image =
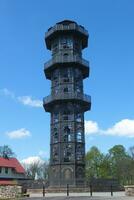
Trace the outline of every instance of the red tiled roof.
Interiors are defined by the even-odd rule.
[[[0,185],[15,185],[17,184],[13,181],[7,180],[0,180]]]
[[[9,159],[1,157],[0,158],[0,167],[5,167],[14,168],[17,173],[25,173],[25,171],[21,164],[19,162],[16,158],[7,158]]]

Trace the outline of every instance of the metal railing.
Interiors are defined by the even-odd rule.
[[[56,31],[61,31],[59,30],[63,31],[70,30],[74,30],[78,31],[83,34],[87,36],[88,36],[88,31],[83,28],[85,27],[82,27],[74,23],[71,23],[67,25],[59,24],[57,24],[53,27],[48,30],[49,31],[45,33],[45,37],[49,37],[50,35]]]
[[[87,67],[89,67],[89,62],[86,60],[76,55],[71,55],[73,56],[56,56],[54,57],[50,60],[44,64],[44,68],[46,69],[50,67],[52,65],[58,63],[68,63],[73,62],[81,64]]]
[[[50,103],[51,101],[55,100],[59,100],[62,99],[60,100],[69,99],[76,99],[85,101],[89,103],[91,102],[91,96],[85,94],[77,93],[65,93],[67,94],[63,93],[60,93],[56,95],[50,95],[44,98],[43,100],[44,104]]]

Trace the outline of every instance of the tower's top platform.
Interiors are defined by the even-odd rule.
[[[64,20],[55,24],[59,24],[68,25],[72,23],[78,24],[74,21],[70,20]]]
[[[83,49],[87,47],[88,43],[88,32],[83,26],[79,25],[74,21],[68,20],[63,20],[63,21],[56,23],[52,28],[51,26],[45,34],[45,37],[46,45],[49,50],[51,50],[51,44],[53,40],[54,39],[59,36],[62,35],[67,34],[65,35],[70,34],[71,34],[75,37],[78,37],[82,42],[82,47]]]

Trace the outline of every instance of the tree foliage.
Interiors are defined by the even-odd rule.
[[[7,145],[3,145],[5,146],[0,146],[0,157],[7,158],[14,157],[15,155],[11,148]]]
[[[133,184],[134,182],[134,147],[131,147],[128,153],[123,145],[116,145],[109,149],[109,150],[107,154],[105,154],[101,153],[99,149],[96,147],[91,147],[91,149],[87,152],[86,157],[86,175],[87,179],[96,178],[112,178],[116,179],[122,184]]]
[[[33,163],[27,164],[22,163],[24,168],[25,168],[27,176],[28,177],[35,180],[35,179],[39,179],[48,180],[48,173],[49,167],[49,163],[44,161],[45,162],[42,162],[38,160],[39,161],[34,161],[32,162]]]

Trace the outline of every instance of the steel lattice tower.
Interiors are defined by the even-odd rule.
[[[63,187],[68,184],[75,187],[84,185],[85,171],[85,146],[84,123],[84,112],[90,110],[91,105],[91,101],[90,96],[83,94],[83,80],[89,76],[89,62],[82,58],[82,50],[87,47],[88,43],[88,33],[83,26],[78,25],[75,21],[65,20],[58,23],[54,26],[48,29],[45,35],[45,40],[47,49],[51,50],[52,54],[52,59],[45,64],[44,71],[46,78],[51,81],[51,93],[48,97],[44,98],[43,104],[46,112],[51,112],[51,130],[50,153],[50,175],[49,180],[50,186],[55,187]]]

